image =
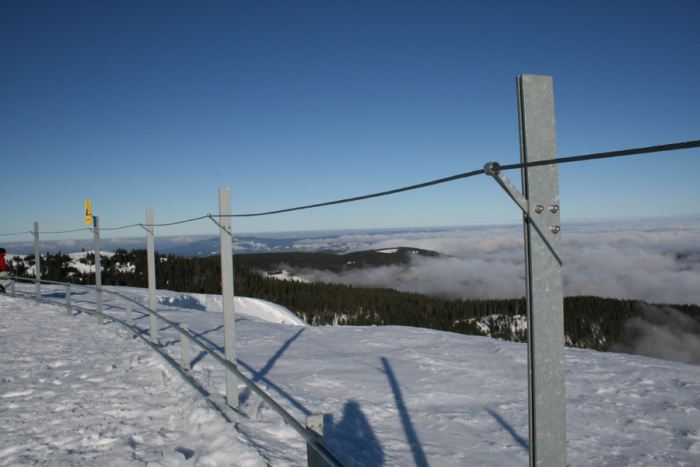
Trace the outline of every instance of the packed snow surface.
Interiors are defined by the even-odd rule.
[[[166,364],[162,358],[143,343],[131,339],[123,330],[110,326],[90,325],[85,315],[73,318],[53,305],[38,305],[0,296],[0,365],[2,369],[0,388],[0,465],[48,463],[52,465],[222,465],[235,458],[237,465],[264,466],[265,460],[241,438],[240,434],[203,400],[200,395]]]
[[[527,405],[527,345],[409,327],[302,326],[281,317],[282,307],[251,299],[237,301],[236,335],[238,366],[302,423],[306,414],[326,413],[325,437],[331,450],[349,466],[410,465],[526,465],[528,460]],[[98,326],[95,319],[82,313],[69,317],[61,308],[0,296],[2,379],[0,390],[1,441],[0,463],[139,464],[152,460],[162,465],[257,465],[303,465],[307,459],[303,440],[260,400],[240,385],[241,412],[230,425],[208,408],[164,361],[138,339],[131,339],[113,323]],[[569,465],[700,465],[700,367],[630,355],[566,348],[567,452]],[[159,291],[159,311],[174,321],[187,322],[195,335],[222,351],[223,325],[219,297]],[[192,373],[213,395],[225,393],[224,372],[211,357],[195,352]],[[161,343],[174,359],[179,359],[179,335],[164,325],[160,326]],[[106,312],[124,318],[123,302],[106,294]],[[94,295],[74,288],[73,304],[94,307]],[[146,290],[114,288],[146,302]],[[146,334],[149,319],[135,313],[136,323]],[[46,289],[45,296],[63,300],[62,289]]]

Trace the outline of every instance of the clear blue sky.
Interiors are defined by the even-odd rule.
[[[0,1],[0,144],[3,202],[0,233],[30,230],[35,219],[44,231],[83,227],[83,202],[89,197],[104,227],[144,222],[144,208],[153,206],[157,223],[217,212],[217,187],[231,187],[235,212],[266,210],[373,192],[479,168],[487,161],[514,162],[519,159],[515,91],[515,75],[529,73],[554,75],[559,155],[565,155],[700,139],[700,2],[694,1],[477,2],[455,1],[224,1],[220,2],[130,1]],[[563,219],[602,218],[696,214],[700,197],[700,149],[560,167]],[[483,177],[357,204],[234,222],[236,232],[455,225],[519,221],[517,210],[491,179]],[[169,235],[215,232],[213,225],[204,221],[157,231]],[[138,230],[114,232],[114,236],[142,235]],[[45,240],[89,235],[46,236]]]

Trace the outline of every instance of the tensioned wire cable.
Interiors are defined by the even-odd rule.
[[[211,216],[209,214],[193,218],[182,220],[167,223],[137,224],[144,227],[160,227],[176,225],[186,223],[192,222],[208,218]]]
[[[498,166],[500,170],[509,170],[522,168],[558,164],[598,159],[655,153],[683,149],[687,149],[700,147],[700,140],[684,142],[614,151],[566,157],[547,160]],[[254,213],[236,214],[214,217],[251,217],[277,214],[326,206],[348,203],[373,198],[380,197],[402,192],[419,189],[471,177],[485,173],[483,168],[422,183],[386,191],[365,195],[314,204],[270,211]]]
[[[32,234],[35,232],[31,231],[21,231],[23,232],[7,233],[0,234],[0,236],[9,236],[25,234]]]
[[[80,228],[67,230],[55,231],[41,231],[38,233],[43,234],[57,234],[70,233],[84,231],[91,231],[91,229],[86,227],[82,228]],[[33,231],[29,233],[34,233]]]
[[[168,223],[156,223],[152,224],[142,223],[131,224],[122,226],[112,227],[99,227],[97,231],[114,231],[137,227],[159,227],[175,225],[196,221],[210,217],[210,215],[205,215],[197,217]],[[86,227],[76,229],[57,231],[40,231],[39,234],[57,234],[70,233],[84,231],[94,231],[93,228]],[[15,235],[25,233],[34,234],[32,230],[27,232],[20,232],[12,234],[0,234],[3,236]]]
[[[700,139],[691,141],[668,144],[629,149],[565,157],[547,160],[516,164],[509,164],[500,166],[500,170],[510,170],[520,168],[576,162],[608,158],[647,154],[677,150],[697,148],[700,147]]]
[[[261,212],[225,215],[213,214],[208,214],[188,219],[165,223],[159,223],[149,224],[141,223],[109,228],[98,228],[99,231],[119,230],[136,227],[163,227],[187,223],[214,217],[220,218],[225,217],[232,217],[237,218],[265,216],[334,205],[343,204],[415,190],[446,183],[457,180],[464,179],[485,173],[483,168],[421,183],[375,193],[330,201],[275,210]],[[700,147],[700,139],[683,142],[604,152],[558,158],[532,162],[501,165],[497,163],[494,168],[501,171],[592,160],[637,155],[649,154]],[[53,234],[79,232],[93,229],[87,228],[69,230],[40,232],[44,234]],[[7,236],[33,232],[4,233],[0,236]]]

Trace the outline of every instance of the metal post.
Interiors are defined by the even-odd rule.
[[[187,336],[181,335],[180,344],[181,342],[181,365],[184,369],[189,370],[191,369],[190,363],[191,363],[190,339],[188,334]],[[185,331],[189,331],[188,323],[182,323],[181,326]]]
[[[15,285],[16,281],[14,280],[12,280],[10,284],[10,295],[13,297],[17,296],[16,295],[16,290]]]
[[[95,248],[94,246],[95,254],[95,274],[96,296],[96,318],[98,324],[103,324],[103,308],[102,299],[101,258],[100,254],[101,250],[100,244],[99,223],[98,216],[93,216],[94,226],[93,230],[94,234]]]
[[[156,311],[156,279],[155,258],[154,243],[153,208],[146,208],[146,215],[147,247],[148,300],[148,306],[151,311]],[[158,321],[156,316],[150,313],[150,340],[157,344],[159,340],[158,333]]]
[[[126,302],[126,322],[128,326],[133,327],[132,310],[132,306],[131,302]],[[133,328],[132,330],[132,336],[136,335],[133,332]]]
[[[322,439],[324,435],[324,418],[323,414],[314,414],[306,416],[306,428],[316,434]],[[308,467],[324,467],[328,465],[323,457],[307,442],[307,463]]]
[[[220,217],[219,221],[220,227],[220,250],[223,316],[224,320],[224,328],[225,358],[234,365],[236,365],[235,334],[234,289],[232,241],[230,217],[223,217],[231,214],[231,199],[230,190],[224,186],[219,188],[219,211]],[[238,381],[234,374],[226,370],[226,382],[227,402],[230,407],[237,409],[239,405],[238,396]]]
[[[522,169],[522,189],[527,202],[527,212],[524,216],[524,227],[528,332],[529,441],[531,466],[566,466],[565,397],[563,362],[563,350],[564,344],[562,267],[559,259],[560,227],[558,173],[556,165],[545,165]],[[522,75],[517,78],[521,157],[523,163],[554,159],[556,155],[556,138],[553,87],[553,79],[548,76]]]
[[[72,309],[71,302],[71,289],[70,284],[66,284],[65,289],[65,304],[66,310],[68,314],[71,314],[71,307]]]
[[[39,232],[39,226],[38,222],[34,222],[34,245],[35,267],[35,279],[36,299],[39,300],[41,299],[41,260],[40,255]]]

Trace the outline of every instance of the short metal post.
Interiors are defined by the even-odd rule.
[[[225,187],[220,187],[219,192],[220,258],[221,264],[222,300],[224,327],[225,359],[237,366],[235,343],[234,281],[231,224],[231,217],[224,217],[231,214],[231,201],[230,190]],[[226,382],[227,402],[229,406],[235,409],[239,408],[238,383],[236,376],[230,371],[226,370]]]
[[[306,416],[306,428],[316,434],[321,440],[324,436],[324,414],[314,414]],[[308,467],[323,467],[327,466],[325,459],[307,442],[307,463]]]
[[[191,369],[191,362],[190,339],[189,334],[185,335],[181,335],[180,341],[181,345],[181,365],[184,369],[189,370]],[[182,323],[181,326],[185,331],[189,332],[189,328],[187,323]]]
[[[133,331],[133,325],[132,310],[132,306],[131,302],[126,302],[126,306],[125,310],[126,314],[126,322],[128,326],[132,327],[132,336],[136,335]]]
[[[94,247],[95,267],[96,302],[96,318],[98,324],[103,324],[103,314],[102,291],[102,279],[101,275],[102,271],[101,264],[101,248],[100,244],[99,221],[98,216],[93,216],[94,226],[93,230],[95,243]]]
[[[150,310],[156,312],[156,279],[155,258],[154,243],[153,208],[146,208],[147,253],[148,294],[148,306]],[[152,343],[159,343],[158,328],[158,320],[154,313],[150,313],[150,339]]]
[[[563,323],[563,293],[562,266],[559,258],[560,228],[558,173],[556,164],[522,168],[522,190],[527,202],[527,211],[524,215],[524,227],[528,332],[528,345],[530,466],[565,466],[566,461],[565,390],[563,364],[564,330]],[[553,79],[548,76],[522,75],[517,78],[517,86],[521,151],[521,162],[526,163],[557,158],[553,87]]]
[[[17,296],[16,295],[16,290],[15,285],[16,281],[14,280],[12,280],[10,284],[10,295],[13,297]]]
[[[40,254],[39,231],[39,226],[38,222],[34,222],[34,241],[35,273],[35,278],[36,300],[41,300],[41,261]]]
[[[65,287],[65,307],[68,314],[71,314],[72,307],[71,304],[71,288],[70,284],[66,284]]]

